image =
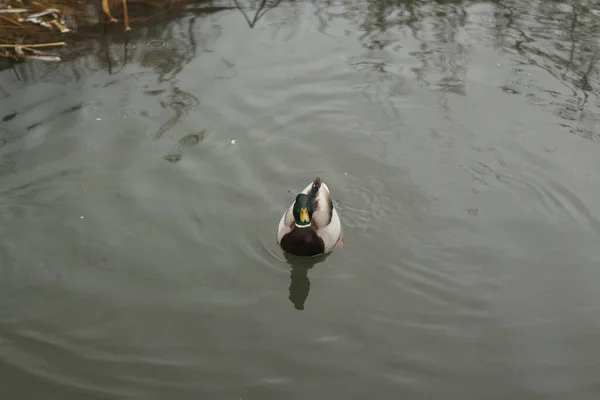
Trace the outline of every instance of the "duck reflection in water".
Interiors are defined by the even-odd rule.
[[[304,310],[304,305],[308,297],[310,290],[310,281],[308,275],[309,270],[313,268],[316,265],[326,260],[331,253],[313,258],[300,258],[284,252],[284,256],[291,267],[290,278],[289,295],[288,299],[293,303],[296,310]]]

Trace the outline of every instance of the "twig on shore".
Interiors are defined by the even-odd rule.
[[[66,44],[66,42],[57,42],[53,43],[49,43],[31,44],[24,45],[20,44],[0,44],[0,48],[13,48],[17,46],[19,46],[33,48],[49,47],[56,46],[61,46]]]

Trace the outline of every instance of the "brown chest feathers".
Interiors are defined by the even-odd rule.
[[[281,247],[287,252],[300,257],[311,257],[319,255],[323,253],[325,248],[323,240],[320,238],[312,228],[302,228],[294,227],[294,229],[288,234],[283,237],[281,243]]]

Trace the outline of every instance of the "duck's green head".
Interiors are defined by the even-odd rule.
[[[293,208],[293,213],[296,225],[300,227],[306,227],[311,225],[311,219],[313,212],[312,202],[306,194],[301,193],[297,195]]]

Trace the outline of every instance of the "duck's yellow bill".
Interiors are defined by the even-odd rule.
[[[310,221],[308,210],[306,207],[302,207],[300,210],[299,214],[299,218],[301,223],[309,223]]]

